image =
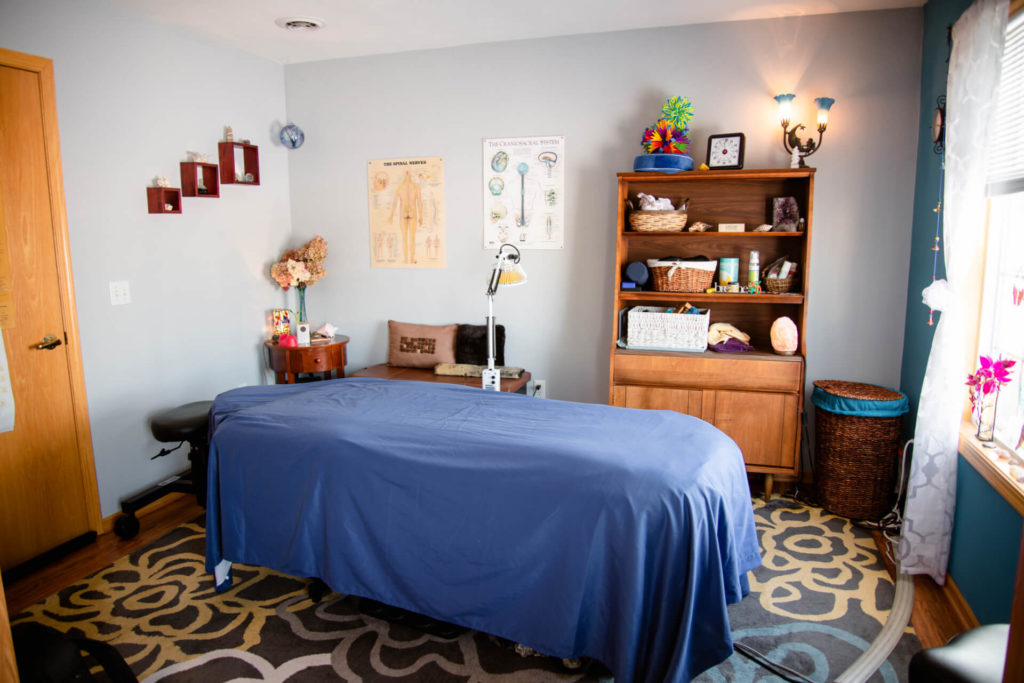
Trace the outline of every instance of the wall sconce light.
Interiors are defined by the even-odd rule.
[[[783,131],[783,146],[792,159],[791,167],[806,167],[804,158],[811,155],[820,148],[823,135],[827,127],[829,110],[836,100],[828,97],[817,97],[814,101],[818,108],[817,123],[818,138],[816,142],[812,137],[807,138],[805,142],[801,142],[798,136],[798,131],[806,127],[802,124],[797,124],[790,127],[792,112],[792,102],[795,98],[795,94],[787,93],[773,97],[779,106],[779,118]]]

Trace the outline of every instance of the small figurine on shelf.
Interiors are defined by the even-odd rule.
[[[174,208],[172,204],[168,203],[164,203],[164,211],[167,212],[173,212]]]
[[[156,176],[153,181],[153,186],[160,188],[169,188],[170,184],[169,180],[163,176]]]
[[[233,131],[231,125],[225,127],[225,142],[233,142],[234,140]]]
[[[210,163],[207,155],[203,153],[195,151],[187,151],[188,160],[191,162],[206,163]]]

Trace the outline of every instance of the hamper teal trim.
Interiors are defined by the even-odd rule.
[[[844,415],[881,418],[886,417],[896,417],[908,412],[908,399],[904,396],[895,400],[874,400],[856,399],[837,396],[824,390],[819,387],[815,387],[812,393],[811,400],[815,406],[829,412]]]

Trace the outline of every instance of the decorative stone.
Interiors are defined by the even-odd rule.
[[[770,337],[772,346],[775,352],[781,355],[793,355],[796,351],[798,347],[798,332],[797,327],[793,321],[788,317],[783,316],[775,320],[772,325],[770,331]]]
[[[692,232],[708,232],[712,227],[711,225],[705,222],[701,221],[694,221],[687,229],[687,231]]]
[[[768,232],[772,230],[773,226],[769,224],[761,224],[752,231],[757,232]]]

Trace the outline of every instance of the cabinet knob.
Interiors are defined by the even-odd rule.
[[[323,359],[318,357],[314,359],[314,363],[319,364],[321,363]]]

